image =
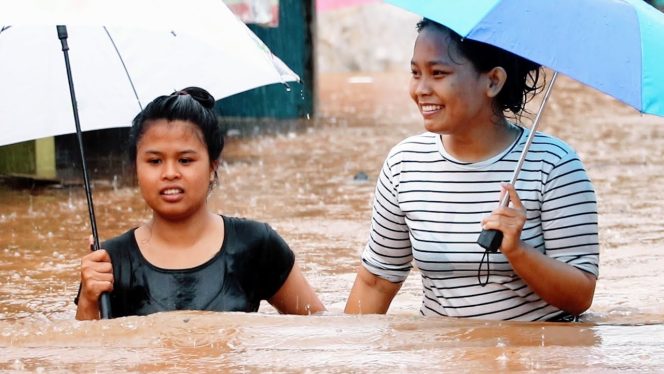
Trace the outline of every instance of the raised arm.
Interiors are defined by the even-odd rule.
[[[504,237],[500,249],[503,255],[508,259],[514,270],[534,292],[548,303],[574,315],[581,314],[589,308],[593,299],[596,282],[595,276],[566,263],[550,257],[541,253],[519,239],[526,219],[526,212],[512,184],[504,184],[503,188],[509,193],[512,206],[497,209],[483,221],[483,229],[495,229],[503,232]]]

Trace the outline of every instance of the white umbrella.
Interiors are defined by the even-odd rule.
[[[218,99],[263,85],[300,79],[285,64],[271,54],[268,48],[218,0],[115,0],[111,1],[79,0],[0,0],[0,146],[37,138],[76,132],[78,136],[94,249],[100,248],[92,197],[82,141],[81,131],[131,125],[130,121],[143,105],[157,96],[188,86],[203,86]],[[101,318],[110,317],[110,297],[105,293],[100,300]]]
[[[54,25],[67,25],[69,50],[82,131],[113,127],[128,126],[142,104],[170,91],[193,85],[204,87],[218,99],[267,84],[298,80],[298,76],[271,54],[268,48],[219,0],[180,1],[176,0],[125,0],[103,1],[59,0],[0,0],[0,107],[0,145],[75,132],[63,55]]]

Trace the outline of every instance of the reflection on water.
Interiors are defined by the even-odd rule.
[[[292,246],[307,276],[330,311],[326,315],[313,317],[280,316],[266,303],[257,315],[181,312],[97,322],[73,322],[80,256],[85,255],[88,232],[85,196],[80,188],[18,191],[0,188],[0,371],[71,371],[198,372],[203,370],[258,371],[399,372],[426,371],[433,367],[471,371],[550,370],[581,371],[664,370],[664,278],[659,276],[664,265],[664,224],[662,220],[664,183],[664,121],[645,116],[569,80],[560,79],[543,118],[542,129],[568,141],[580,153],[597,188],[600,209],[601,273],[593,305],[581,324],[507,323],[420,317],[417,313],[421,296],[419,274],[413,273],[392,305],[389,316],[343,316],[342,312],[368,232],[371,198],[378,171],[390,147],[408,135],[423,131],[405,90],[407,73],[362,76],[326,75],[320,80],[322,116],[301,130],[256,138],[231,138],[225,152],[220,188],[209,198],[212,208],[223,213],[269,221]],[[98,181],[94,194],[101,238],[113,237],[150,216],[134,188]]]

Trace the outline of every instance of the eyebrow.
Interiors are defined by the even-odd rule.
[[[188,150],[185,150],[177,152],[178,155],[189,154],[194,154],[198,153],[197,151],[190,149],[186,149]],[[149,154],[160,155],[164,153],[156,150],[151,150],[149,149],[141,153],[145,154]]]
[[[430,66],[439,65],[447,66],[451,66],[451,64],[442,60],[434,60],[426,63],[426,65]],[[415,61],[411,60],[411,65],[416,65]]]

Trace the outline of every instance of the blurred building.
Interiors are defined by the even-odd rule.
[[[227,129],[239,129],[251,127],[253,133],[258,128],[285,121],[295,121],[313,116],[315,111],[314,52],[313,28],[315,27],[314,0],[224,0],[227,5],[246,23],[255,34],[301,78],[301,83],[289,82],[288,86],[278,84],[254,89],[223,99],[217,103],[216,110],[221,117],[223,126]],[[77,183],[81,180],[80,161],[76,136],[72,134],[25,142],[0,148],[0,176],[31,182]],[[117,128],[84,133],[85,150],[91,178],[111,179],[115,176],[127,178],[128,162],[125,151],[129,128]]]

